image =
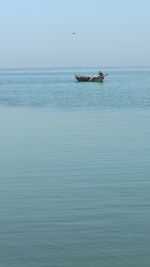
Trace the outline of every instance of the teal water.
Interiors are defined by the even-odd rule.
[[[111,68],[104,70],[110,74],[103,84],[85,83],[79,83],[74,80],[73,73],[78,70],[71,69],[29,70],[0,70],[0,218],[0,266],[7,267],[23,267],[27,266],[40,267],[63,267],[72,266],[103,267],[149,266],[150,259],[149,250],[150,236],[149,232],[150,218],[150,145],[149,141],[150,131],[150,68]],[[84,73],[96,72],[94,69],[80,69]]]

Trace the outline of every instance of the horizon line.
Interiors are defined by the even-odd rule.
[[[107,65],[109,66],[101,66],[103,67],[95,66],[60,66],[38,67],[40,66],[36,67],[0,67],[0,71],[7,70],[34,70],[38,69],[36,70],[57,69],[67,69],[71,68],[74,69],[78,68],[82,69],[85,68],[83,69],[94,68],[102,69],[109,68],[150,68],[150,65],[117,65],[119,66],[115,65],[109,65],[111,66]]]

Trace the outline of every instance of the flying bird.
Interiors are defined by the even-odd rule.
[[[72,31],[72,35],[75,35],[77,33],[73,32]]]

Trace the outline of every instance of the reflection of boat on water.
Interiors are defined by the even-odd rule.
[[[106,75],[103,74],[99,75],[100,74],[91,76],[87,75],[75,74],[75,79],[76,77],[77,81],[84,82],[103,82],[104,79]]]

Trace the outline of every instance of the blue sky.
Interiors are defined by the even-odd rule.
[[[84,66],[150,66],[150,18],[149,14],[150,10],[150,1],[148,0],[91,0],[75,0],[77,1],[68,0],[0,0],[0,68],[53,67]],[[73,30],[76,34],[72,35]]]

